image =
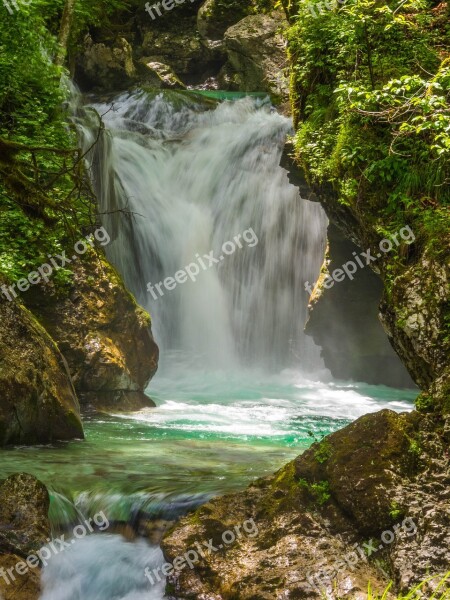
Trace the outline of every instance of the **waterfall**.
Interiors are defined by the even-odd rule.
[[[295,365],[308,370],[318,362],[318,351],[303,334],[308,298],[303,283],[317,279],[325,249],[327,219],[320,205],[300,198],[298,189],[289,183],[286,171],[279,166],[286,138],[292,131],[292,121],[276,113],[267,101],[250,97],[231,102],[216,103],[188,93],[152,93],[140,91],[121,95],[109,102],[97,103],[93,107],[103,117],[107,131],[90,154],[90,167],[104,225],[114,240],[107,248],[108,257],[119,270],[138,300],[152,315],[155,336],[164,354],[173,350],[186,357],[195,357],[203,367],[224,369],[245,365],[276,369]],[[212,252],[219,263],[200,271],[195,282],[190,279],[170,290],[160,286],[165,296],[146,286],[157,284]],[[96,118],[82,124],[85,148],[89,147],[97,136]],[[222,244],[235,240],[238,235],[242,247],[225,256]],[[246,243],[241,235],[250,229],[258,242]]]

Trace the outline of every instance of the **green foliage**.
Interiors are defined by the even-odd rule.
[[[332,454],[332,449],[331,445],[327,439],[325,439],[318,444],[318,448],[314,452],[314,456],[317,461],[322,464],[326,462],[330,458]]]
[[[291,87],[297,131],[294,140],[296,156],[312,184],[332,183],[340,202],[357,213],[363,212],[375,227],[382,225],[386,233],[394,233],[407,224],[414,230],[417,246],[429,248],[431,255],[438,256],[447,252],[445,240],[449,240],[450,160],[450,61],[441,54],[448,41],[450,27],[443,11],[432,11],[424,0],[393,1],[353,0],[312,14],[308,2],[300,0],[287,35],[292,66]],[[410,252],[391,257],[389,277],[396,275],[395,264],[402,265]]]
[[[434,407],[434,403],[431,395],[424,392],[419,395],[415,403],[416,411],[424,413],[432,412]]]
[[[330,491],[329,482],[325,480],[315,483],[310,484],[306,479],[301,478],[298,482],[298,485],[308,491],[309,494],[313,497],[316,504],[322,506],[328,502],[331,497]]]
[[[45,25],[57,6],[40,0],[34,0],[30,6],[21,5],[21,9],[0,19],[0,273],[13,282],[48,261],[48,255],[55,255],[81,236],[82,229],[91,223],[92,206],[89,194],[83,192],[83,167],[79,157],[75,132],[70,129],[63,103],[69,93],[64,83],[64,71],[53,64],[51,58],[55,53],[56,41]],[[70,279],[70,272],[59,271],[54,281],[64,287]]]
[[[397,502],[393,501],[394,502],[391,502],[389,514],[391,518],[395,521],[398,521],[401,516],[402,516],[403,512],[401,508],[399,506]]]
[[[442,577],[433,576],[426,579],[417,585],[407,593],[396,596],[396,600],[418,600],[425,597],[429,600],[448,600],[450,587],[449,589],[450,571]],[[392,581],[384,591],[381,596],[373,592],[370,583],[368,587],[368,591],[367,600],[388,600],[388,598],[392,598]],[[433,592],[430,591],[429,584],[433,582]]]
[[[413,455],[417,457],[419,457],[422,451],[420,444],[421,443],[417,440],[412,439],[410,442],[408,452]]]

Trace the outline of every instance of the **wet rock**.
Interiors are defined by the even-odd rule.
[[[45,443],[57,440],[66,440],[84,437],[80,416],[78,400],[72,384],[66,362],[55,343],[30,312],[16,301],[0,300],[0,445]]]
[[[164,63],[154,62],[146,58],[142,58],[140,62],[151,75],[158,80],[161,87],[168,89],[185,89],[186,87],[170,67]]]
[[[15,572],[15,566],[24,562],[23,557],[13,554],[0,554],[0,572],[5,569],[5,577],[0,577],[0,600],[38,600],[41,592],[40,585],[40,571],[37,569],[30,569],[26,575],[20,576]],[[15,578],[15,581],[8,574],[8,570],[14,569],[13,573]]]
[[[0,548],[2,552],[8,551],[25,557],[38,550],[45,545],[50,533],[50,523],[48,519],[48,511],[50,502],[48,492],[45,486],[33,476],[25,473],[19,473],[9,477],[0,484]]]
[[[36,315],[57,342],[67,361],[82,406],[105,410],[137,410],[154,404],[143,392],[157,370],[159,351],[151,333],[151,323],[149,315],[137,305],[131,294],[126,290],[120,277],[113,267],[100,254],[92,253],[84,255],[83,260],[73,264],[73,279],[63,295],[52,284],[29,291],[26,300]]]
[[[437,575],[423,589],[424,597],[430,597],[450,562],[450,506],[447,492],[450,479],[450,465],[442,420],[413,413],[400,415],[386,410],[357,419],[353,424],[315,444],[301,456],[273,476],[259,480],[243,492],[214,499],[191,515],[184,518],[163,540],[163,547],[169,559],[184,555],[198,541],[202,546],[211,539],[217,550],[203,553],[192,569],[186,568],[170,577],[170,589],[180,599],[236,600],[296,598],[321,599],[326,595],[329,600],[367,598],[368,583],[379,593],[393,580],[397,588],[404,592],[430,576]],[[241,527],[241,534],[229,545],[224,544],[223,532],[235,530],[236,525]],[[257,527],[257,535],[242,535],[243,524],[251,518]],[[393,591],[386,598],[398,597]]]
[[[49,497],[46,487],[34,477],[24,473],[20,473],[11,476],[0,483],[0,574],[0,598],[7,600],[38,600],[40,593],[40,571],[35,563],[33,568],[29,568],[25,571],[27,565],[24,561],[45,545],[51,534],[50,523],[48,519]],[[15,569],[16,565],[21,565],[22,576]]]

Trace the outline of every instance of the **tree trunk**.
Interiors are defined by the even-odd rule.
[[[58,50],[55,59],[55,64],[59,66],[63,66],[67,50],[70,33],[76,0],[66,0],[62,16],[58,40]]]

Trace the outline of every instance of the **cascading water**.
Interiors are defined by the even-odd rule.
[[[153,316],[156,337],[163,350],[175,349],[195,356],[208,367],[225,368],[247,365],[269,366],[278,369],[296,364],[310,370],[314,344],[303,335],[308,297],[303,282],[317,279],[325,248],[327,219],[319,204],[303,200],[279,164],[286,138],[292,128],[290,121],[271,110],[270,104],[250,98],[210,106],[185,94],[157,95],[139,92],[120,96],[110,111],[105,103],[94,106],[104,117],[109,134],[95,150],[92,169],[101,210],[105,226],[116,237],[108,249],[108,256],[124,276],[128,285]],[[194,282],[190,280],[169,291],[163,287],[164,296],[147,290],[147,283],[157,284],[211,252],[220,263],[201,271]],[[222,248],[223,243],[232,242],[241,233],[241,247],[227,257]],[[242,233],[251,228],[256,237],[250,246],[242,239]],[[113,212],[125,207],[133,214],[125,221],[123,214]],[[86,147],[93,141],[95,130],[86,136]]]

